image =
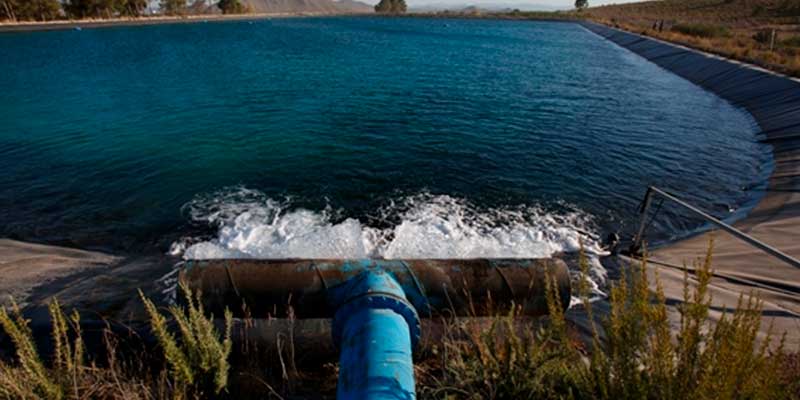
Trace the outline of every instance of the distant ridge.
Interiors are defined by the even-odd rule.
[[[347,12],[371,13],[374,12],[374,7],[371,5],[360,1],[354,0],[341,0],[337,1],[333,1],[339,8]]]
[[[242,4],[248,7],[250,13],[321,13],[326,14],[349,13],[370,13],[374,11],[371,5],[355,0],[245,0],[241,0]],[[220,14],[221,12],[215,4],[210,4],[205,0],[200,0],[193,3],[189,6],[190,13],[195,14]]]
[[[302,12],[325,13],[360,13],[373,12],[373,7],[365,3],[354,0],[342,0],[338,1],[328,0],[244,0],[243,3],[248,6],[251,12],[258,13],[293,13]]]
[[[423,5],[411,6],[412,12],[421,12],[419,13],[445,11],[469,13],[476,12],[490,13],[493,12],[509,12],[513,10],[526,11],[555,11],[567,9],[569,7],[562,7],[533,3],[521,3],[512,0],[507,2],[503,1],[486,1],[475,4],[468,2],[453,1],[451,2],[437,2]]]

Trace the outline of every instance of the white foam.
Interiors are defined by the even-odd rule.
[[[184,207],[193,221],[207,223],[217,227],[219,231],[214,239],[198,241],[190,238],[173,244],[172,252],[186,259],[245,258],[273,259],[284,258],[334,258],[436,259],[503,258],[531,258],[548,257],[558,252],[578,250],[582,241],[591,262],[591,273],[596,293],[606,274],[596,257],[602,253],[595,236],[590,233],[591,217],[577,210],[558,214],[546,212],[537,206],[521,206],[498,209],[478,209],[465,200],[443,195],[423,194],[404,198],[376,211],[377,217],[371,219],[384,228],[368,226],[354,218],[337,218],[337,213],[328,207],[320,211],[292,207],[292,199],[277,200],[269,198],[259,192],[243,188],[236,188],[196,198]]]

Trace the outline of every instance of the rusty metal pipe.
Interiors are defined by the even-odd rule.
[[[507,310],[512,303],[519,306],[522,314],[532,316],[547,314],[546,288],[546,275],[555,280],[557,293],[564,308],[568,306],[571,292],[569,272],[565,263],[559,259],[488,259],[454,260],[237,260],[194,260],[185,262],[179,276],[191,289],[202,291],[205,308],[219,316],[227,306],[237,315],[258,318],[287,316],[291,308],[295,318],[331,318],[338,307],[329,297],[329,289],[342,284],[363,271],[379,268],[389,273],[402,287],[409,301],[421,317],[441,315],[484,316]]]

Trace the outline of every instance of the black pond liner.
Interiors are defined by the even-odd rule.
[[[743,108],[751,114],[761,129],[762,140],[767,141],[775,140],[800,134],[800,82],[768,71],[754,68],[740,63],[620,30],[590,22],[580,22],[584,28],[612,42],[633,52],[675,74],[711,92],[734,105]]]

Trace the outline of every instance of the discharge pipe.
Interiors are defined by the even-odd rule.
[[[332,323],[333,340],[340,347],[339,372],[337,391],[337,399],[411,399],[415,397],[415,389],[412,353],[420,338],[420,320],[412,305],[408,302],[400,285],[387,273],[380,269],[365,271],[331,291],[331,302],[338,305]]]
[[[420,318],[438,315],[461,316],[486,316],[505,311],[513,304],[524,315],[535,316],[547,314],[546,280],[550,279],[563,308],[569,306],[570,280],[566,264],[561,259],[477,259],[471,260],[201,260],[186,261],[179,277],[192,289],[201,291],[204,305],[207,310],[218,313],[228,307],[237,314],[253,317],[284,317],[291,310],[296,318],[332,318],[332,337],[340,352],[340,370],[336,396],[341,399],[415,399],[412,353],[421,336]]]

